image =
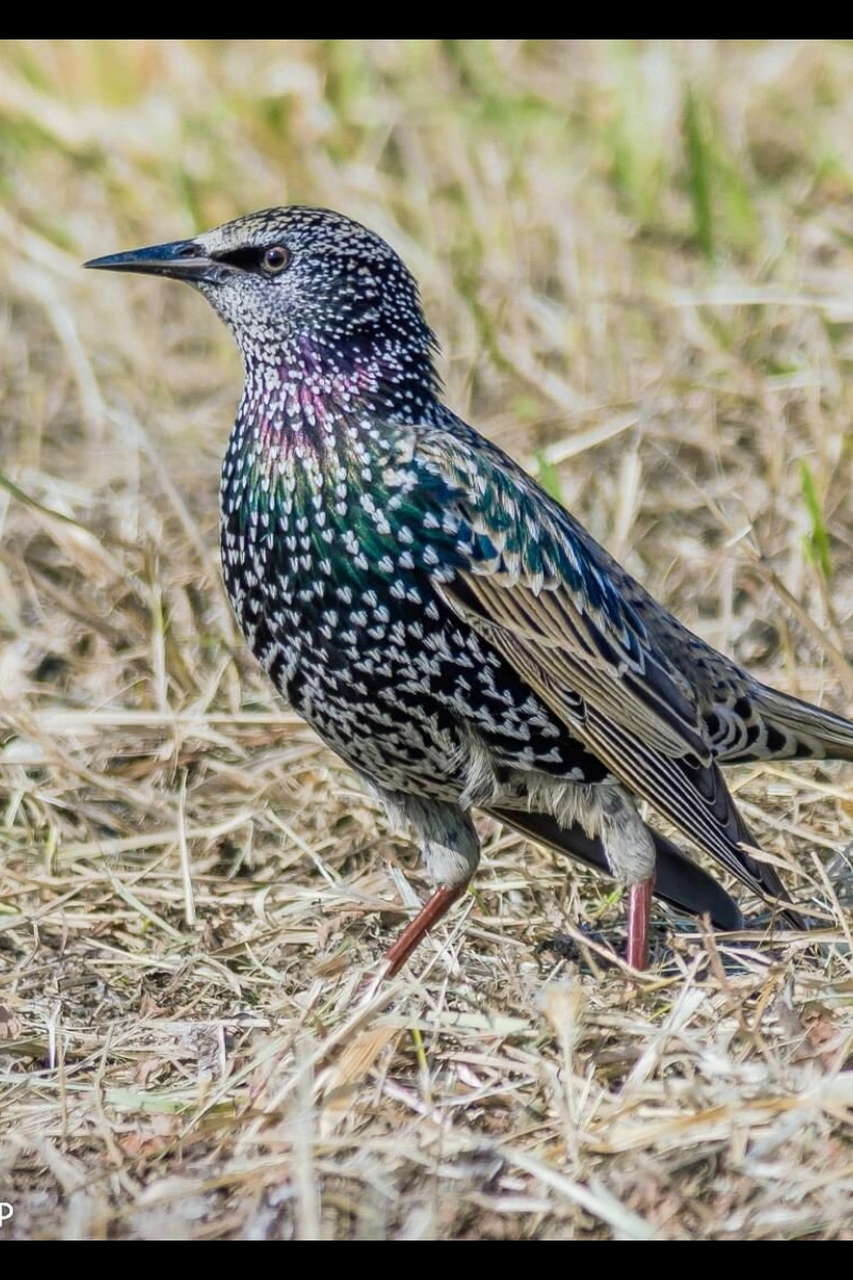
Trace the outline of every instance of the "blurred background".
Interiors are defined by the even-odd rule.
[[[242,384],[237,350],[204,301],[173,283],[82,272],[83,259],[192,234],[252,209],[291,203],[332,206],[381,232],[419,278],[450,405],[519,458],[680,618],[774,684],[841,710],[853,708],[853,523],[850,510],[853,304],[853,44],[821,41],[0,41],[0,919],[0,976],[8,974],[8,1071],[38,1075],[38,1097],[17,1090],[0,1156],[0,1200],[16,1199],[21,1234],[204,1234],[196,1218],[139,1199],[154,1158],[187,1179],[185,1121],[166,1123],[252,1054],[281,1053],[271,1109],[279,1117],[293,1054],[276,1039],[323,1005],[314,1036],[346,1024],[357,977],[383,946],[377,905],[415,901],[377,811],[344,770],[280,704],[241,646],[219,582],[217,474]],[[602,1177],[628,1215],[563,1198],[553,1179],[517,1189],[515,1210],[496,1209],[471,1169],[408,1203],[404,1157],[375,1158],[401,1202],[392,1212],[365,1171],[335,1170],[362,1205],[321,1197],[309,1140],[286,1209],[232,1208],[232,1225],[206,1234],[465,1234],[636,1234],[644,1222],[668,1235],[773,1234],[780,1210],[792,1234],[835,1234],[850,1205],[815,1205],[796,1180],[813,1149],[795,1143],[779,1173],[782,1201],[728,1226],[709,1167],[678,1183],[650,1164],[644,1192],[630,1163],[601,1164],[599,1148],[624,1151],[610,1132],[570,1155],[577,1175]],[[461,968],[480,982],[474,1006],[535,1019],[528,968],[538,937],[565,919],[607,920],[615,892],[486,825],[487,863],[477,883],[483,928],[465,941]],[[853,801],[840,773],[772,767],[734,778],[746,815],[783,866],[799,855],[802,892],[825,891],[815,851],[833,858],[846,841]],[[356,1055],[363,1074],[426,1070],[424,1052],[392,1027]],[[530,1058],[520,1116],[498,1132],[526,1134],[530,1114],[562,1116],[551,1070]],[[267,1031],[201,1043],[186,1037],[187,1019],[217,1027],[252,1008]],[[694,1063],[695,1114],[718,1104],[721,1077]],[[701,1032],[730,1051],[730,1007],[722,996]],[[357,1092],[331,1127],[373,1133]],[[459,1033],[424,1097],[462,1088],[450,1068]],[[745,1169],[733,1129],[723,1127],[718,1167]],[[649,1107],[668,1098],[663,1066],[642,1076]],[[96,1169],[106,1181],[69,1216],[68,1185],[87,1185]],[[654,1026],[661,1007],[632,1013],[626,1036]],[[489,1130],[478,1111],[459,1123],[475,1146]],[[165,1100],[153,1129],[142,1120],[156,1080]],[[129,1026],[122,1052],[105,1049],[104,1027]],[[106,1135],[76,1148],[69,1135],[101,1125]],[[761,1033],[786,1044],[797,1037],[785,1021]],[[240,1110],[247,1067],[222,1105]],[[58,1061],[79,1063],[70,1099]],[[194,1130],[200,1169],[211,1150]],[[743,1000],[765,990],[759,971]],[[602,1089],[623,1070],[610,1059]]]
[[[851,355],[853,106],[848,91],[853,48],[824,42],[43,42],[0,44],[0,269],[3,273],[2,464],[6,475],[69,516],[106,519],[116,536],[168,546],[159,523],[175,515],[164,491],[174,481],[207,548],[217,516],[213,486],[239,387],[239,362],[230,340],[188,289],[83,275],[80,260],[126,247],[186,236],[251,209],[292,202],[331,206],[363,221],[390,239],[422,283],[425,308],[444,348],[441,366],[451,404],[524,459],[651,588],[669,595],[710,640],[760,663],[790,644],[791,611],[760,592],[775,568],[817,626],[833,631],[848,602],[838,575],[849,563],[846,367]],[[0,598],[4,626],[19,632],[15,592],[7,582]],[[814,683],[790,659],[784,677]]]

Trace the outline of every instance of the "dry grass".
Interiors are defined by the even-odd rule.
[[[83,274],[80,259],[189,232],[258,206],[295,201],[333,205],[386,233],[421,278],[428,312],[443,341],[449,401],[527,462],[688,623],[778,685],[842,709],[853,705],[853,523],[850,510],[853,329],[853,49],[848,45],[201,42],[0,44],[0,317],[0,799],[0,1200],[15,1208],[2,1237],[850,1238],[853,1219],[853,989],[844,849],[853,812],[851,770],[768,767],[732,775],[749,819],[797,892],[818,902],[827,923],[819,956],[790,936],[765,947],[673,931],[671,957],[642,983],[537,948],[582,921],[618,933],[622,911],[613,889],[486,823],[484,864],[468,900],[399,978],[365,999],[360,986],[425,883],[414,859],[337,761],[278,702],[238,642],[216,568],[216,476],[239,385],[239,360],[205,303],[175,285]]]

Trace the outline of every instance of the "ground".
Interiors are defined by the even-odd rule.
[[[370,989],[383,948],[428,887],[414,853],[342,766],[278,700],[241,644],[219,582],[216,543],[218,466],[240,389],[239,357],[206,303],[176,283],[83,273],[82,259],[192,233],[255,207],[294,202],[332,205],[383,232],[419,277],[451,405],[521,459],[685,622],[774,684],[842,711],[853,708],[853,451],[853,47],[830,42],[8,42],[0,43],[0,842],[0,1235],[4,1238],[849,1238],[853,1232],[853,1010],[850,929],[852,769],[774,765],[730,774],[748,821],[792,889],[824,923],[816,945],[767,929],[767,914],[737,891],[754,927],[743,939],[721,940],[658,909],[658,963],[639,981],[577,938],[582,925],[621,945],[625,909],[618,890],[487,822],[475,889],[395,981]]]

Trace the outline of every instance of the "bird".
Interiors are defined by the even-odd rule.
[[[767,686],[693,633],[657,602],[523,466],[447,407],[437,368],[438,343],[424,315],[417,283],[395,250],[376,233],[340,212],[290,205],[250,213],[194,237],[92,259],[85,267],[162,276],[189,283],[205,297],[236,339],[244,364],[244,386],[220,475],[220,541],[224,584],[247,644],[284,699],[356,773],[394,821],[414,832],[435,890],[385,954],[385,975],[395,974],[468,886],[481,858],[474,810],[616,879],[627,892],[627,962],[636,971],[648,968],[650,914],[653,894],[725,931],[742,928],[741,910],[719,881],[640,815],[640,800],[698,849],[778,909],[783,925],[801,929],[806,924],[760,851],[723,778],[722,765],[773,759],[853,759],[853,722]]]

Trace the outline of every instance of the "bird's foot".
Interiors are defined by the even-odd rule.
[[[605,934],[587,924],[578,924],[577,928],[582,937],[578,939],[562,932],[540,941],[536,948],[537,956],[548,952],[557,959],[583,963],[585,959],[584,940],[593,944],[594,949],[593,953],[595,962],[607,968],[617,963],[617,956],[610,941]]]

